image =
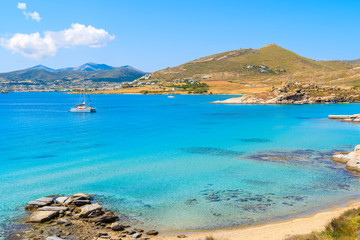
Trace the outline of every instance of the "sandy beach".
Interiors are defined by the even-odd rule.
[[[203,232],[193,232],[183,233],[187,236],[185,239],[193,240],[198,239],[204,239],[208,236],[211,236],[218,240],[218,239],[261,240],[282,240],[290,237],[290,236],[307,234],[316,231],[322,231],[329,222],[334,218],[336,218],[346,211],[351,209],[360,207],[360,202],[358,198],[354,203],[354,199],[349,199],[347,202],[353,201],[344,207],[339,207],[340,204],[333,205],[327,208],[325,208],[316,213],[311,214],[303,217],[299,217],[282,221],[250,227],[227,230],[215,230]],[[157,237],[159,239],[180,239],[175,235],[165,235]]]

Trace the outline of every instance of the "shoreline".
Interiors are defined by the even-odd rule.
[[[317,208],[316,212],[309,213],[311,210],[296,215],[288,219],[276,221],[272,221],[265,223],[261,223],[257,225],[243,226],[232,228],[226,228],[207,230],[199,230],[177,231],[162,232],[158,237],[160,239],[178,239],[177,235],[186,235],[186,239],[193,240],[205,239],[206,237],[213,236],[216,240],[227,239],[266,240],[281,240],[286,239],[292,236],[308,234],[314,231],[322,231],[331,220],[338,217],[346,211],[355,208],[360,208],[360,197],[352,197],[354,198],[349,198],[342,202],[331,204],[326,207],[321,207]]]

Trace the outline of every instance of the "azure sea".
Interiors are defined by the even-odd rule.
[[[79,102],[79,95],[58,93],[12,93],[0,95],[0,229],[24,212],[22,208],[29,201],[43,196],[55,194],[73,194],[79,192],[95,194],[104,206],[124,214],[141,226],[162,230],[207,229],[238,226],[285,218],[313,210],[357,195],[360,188],[359,176],[346,170],[343,165],[331,161],[331,156],[334,151],[352,150],[355,145],[360,144],[360,125],[326,119],[329,114],[354,114],[360,112],[360,104],[298,105],[231,105],[209,104],[216,100],[222,100],[232,96],[206,95],[175,95],[174,99],[163,95],[90,95],[97,112],[84,114],[67,112],[71,106]]]

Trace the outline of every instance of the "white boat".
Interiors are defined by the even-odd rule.
[[[83,95],[84,99],[83,103],[79,104],[76,105],[69,110],[69,112],[82,113],[91,113],[96,112],[96,108],[92,107],[91,101],[89,96],[87,95],[85,91],[85,86],[84,89]],[[88,98],[89,103],[89,107],[86,102],[86,98]]]
[[[174,96],[168,96],[168,98],[174,98]]]

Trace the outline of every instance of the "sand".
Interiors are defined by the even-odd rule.
[[[204,239],[208,236],[212,236],[217,240],[223,239],[252,240],[282,240],[295,235],[307,234],[316,231],[322,231],[331,220],[338,217],[347,210],[360,207],[360,202],[358,198],[356,202],[349,203],[344,207],[339,207],[339,205],[333,205],[328,208],[320,210],[320,211],[307,216],[295,218],[278,222],[255,226],[228,230],[215,230],[203,232],[192,232],[182,233],[188,236],[184,239]],[[158,239],[181,239],[174,235],[167,235],[159,236]]]

